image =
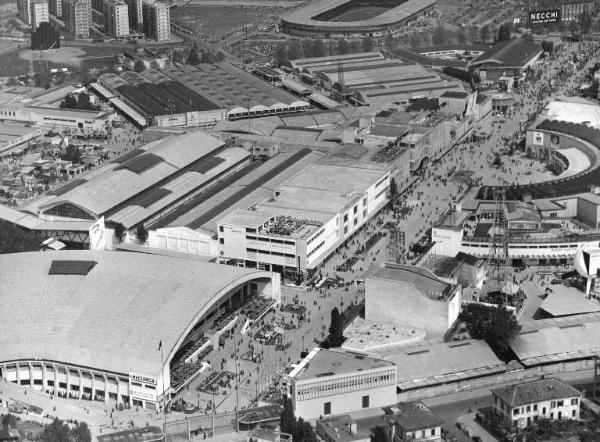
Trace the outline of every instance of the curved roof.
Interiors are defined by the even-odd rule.
[[[282,17],[282,21],[293,26],[301,26],[307,28],[319,30],[324,29],[335,31],[368,29],[375,28],[380,28],[403,22],[424,10],[434,5],[437,0],[408,0],[389,10],[366,20],[345,22],[343,21],[334,21],[318,20],[314,17],[350,2],[350,0],[322,0],[310,4],[293,12],[286,16]]]
[[[176,348],[197,320],[223,295],[244,282],[258,278],[269,278],[271,273],[204,262],[192,259],[126,252],[96,251],[63,251],[59,252],[35,252],[0,255],[0,339],[0,360],[5,361],[28,359],[50,360],[125,374],[131,371],[153,376],[160,375],[161,361],[158,345],[161,340],[166,361],[170,360]]]

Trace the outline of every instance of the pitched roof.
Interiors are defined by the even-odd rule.
[[[475,66],[487,63],[510,66],[523,66],[543,50],[538,43],[528,40],[520,38],[514,38],[509,40],[498,43],[470,62],[468,66]]]
[[[450,290],[453,286],[442,280],[429,270],[425,268],[415,266],[387,263],[382,266],[373,268],[367,272],[366,278],[375,279],[396,281],[408,284],[412,286],[416,289],[436,299],[444,298],[449,294],[454,292]]]
[[[436,427],[442,425],[443,420],[422,403],[418,402],[419,403],[401,403],[389,408],[394,415],[396,424],[401,427],[404,431],[416,431]]]
[[[536,380],[535,381],[512,385],[492,390],[493,394],[501,399],[510,406],[513,407],[550,400],[581,396],[580,392],[571,386],[558,379],[552,378]]]

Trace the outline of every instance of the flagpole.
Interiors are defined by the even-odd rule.
[[[162,389],[162,397],[163,419],[163,433],[164,441],[167,442],[167,432],[166,417],[165,394],[164,368],[164,359],[162,345],[162,339],[159,343],[159,348],[161,355],[161,367]]]

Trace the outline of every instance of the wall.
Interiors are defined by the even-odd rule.
[[[433,300],[424,293],[416,289],[414,285],[400,281],[393,281],[371,278],[365,278],[365,320],[381,323],[396,324],[403,327],[422,329],[427,331],[428,335],[441,336],[447,331],[452,322],[449,317],[449,305],[447,300]]]
[[[179,252],[205,256],[216,256],[218,252],[217,247],[217,241],[209,235],[201,233],[185,227],[176,227],[174,228],[163,228],[149,231],[148,245],[152,247],[171,250]]]
[[[435,243],[432,249],[433,252],[438,255],[454,257],[461,249],[461,245],[463,234],[463,229],[440,227],[432,227],[432,241]]]
[[[599,212],[600,206],[587,200],[583,198],[577,198],[577,219],[578,219],[592,228],[597,230],[599,223]]]

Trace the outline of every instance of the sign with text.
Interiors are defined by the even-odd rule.
[[[543,146],[544,144],[544,134],[541,132],[533,132],[533,144]]]
[[[529,24],[556,23],[560,21],[560,9],[553,9],[551,10],[532,11],[528,13]]]
[[[131,382],[135,382],[152,385],[157,385],[157,379],[154,377],[144,375],[131,372],[129,374],[129,378]]]

